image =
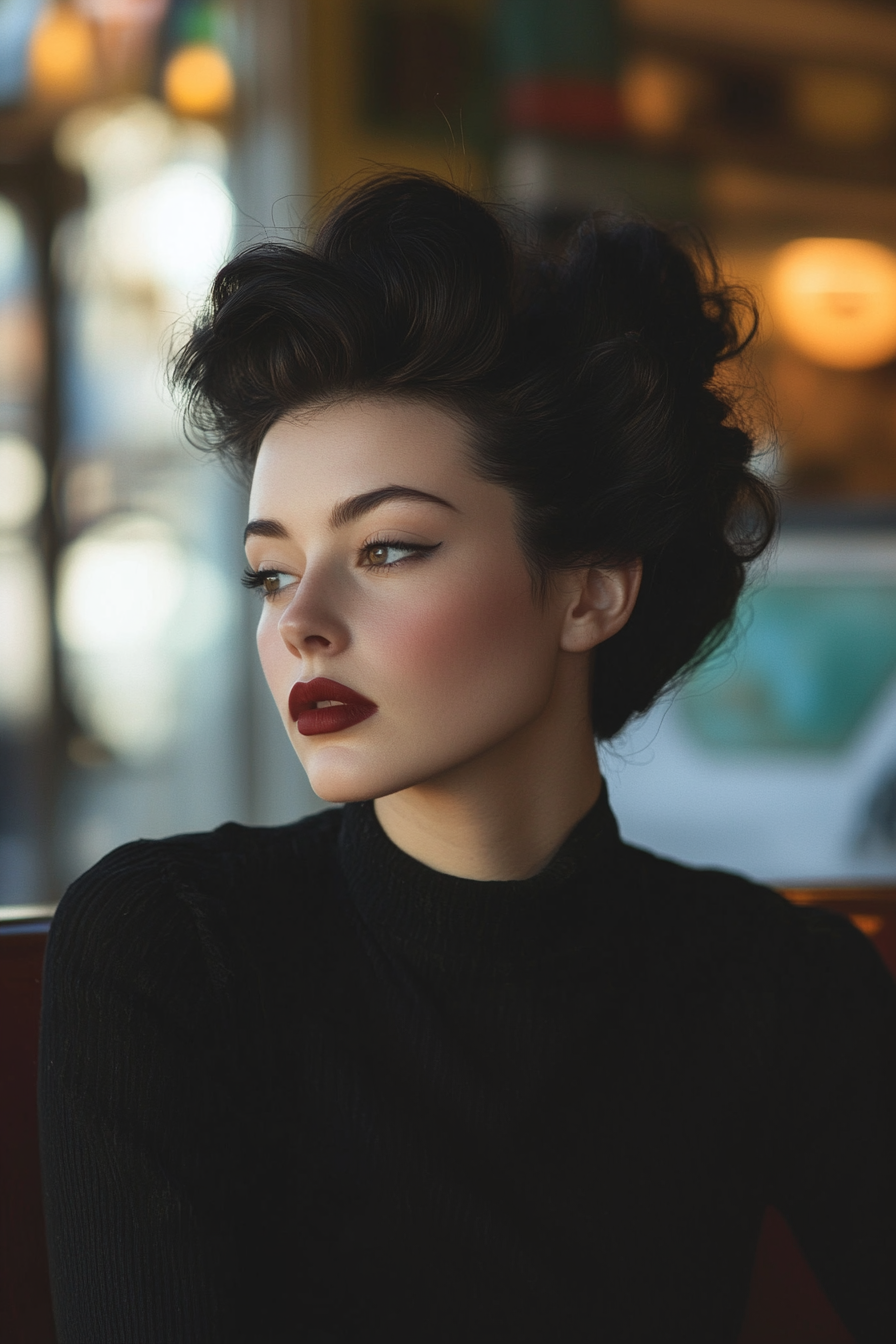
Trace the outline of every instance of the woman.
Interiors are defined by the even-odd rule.
[[[563,258],[527,257],[490,212],[463,193],[425,177],[405,173],[374,179],[336,207],[310,248],[265,244],[228,263],[175,370],[195,425],[252,477],[245,581],[262,595],[258,651],[286,730],[319,796],[346,805],[279,829],[241,827],[124,846],[75,883],[58,910],[48,955],[42,1061],[42,1122],[52,1276],[62,1344],[249,1341],[734,1342],[743,1314],[759,1224],[769,1201],[785,1213],[831,1297],[861,1344],[896,1339],[896,992],[870,944],[838,917],[790,907],[775,893],[728,874],[687,869],[621,843],[600,775],[593,740],[611,738],[726,631],[749,561],[767,544],[774,510],[714,372],[737,348],[731,298],[662,233],[642,224],[586,221]]]

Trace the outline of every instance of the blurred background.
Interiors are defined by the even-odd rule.
[[[893,0],[389,0],[0,0],[0,904],[51,907],[68,881],[110,848],[131,838],[209,827],[228,819],[276,825],[317,807],[255,668],[253,601],[239,586],[245,493],[212,462],[183,444],[164,382],[164,360],[229,252],[266,236],[300,237],[325,191],[381,164],[421,167],[530,210],[550,241],[588,208],[631,209],[705,230],[730,276],[753,287],[762,308],[762,333],[751,360],[767,392],[751,410],[760,431],[759,467],[782,485],[785,521],[777,556],[756,574],[733,638],[712,663],[602,754],[610,792],[627,838],[691,862],[721,864],[782,884],[889,880],[896,877],[896,8]]]

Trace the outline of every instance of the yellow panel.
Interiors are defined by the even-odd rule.
[[[486,184],[486,166],[481,156],[461,146],[459,128],[446,125],[444,145],[435,144],[429,134],[418,139],[378,131],[362,124],[358,111],[362,82],[360,42],[362,29],[360,0],[309,0],[307,69],[310,83],[310,127],[312,190],[315,196],[341,186],[355,175],[371,173],[382,167],[407,167],[431,172],[470,189],[480,188]],[[475,17],[488,9],[482,0],[444,0],[442,5],[468,17]],[[423,8],[427,0],[404,0],[407,8]]]

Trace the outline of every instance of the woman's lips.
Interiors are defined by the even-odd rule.
[[[288,706],[290,715],[297,725],[300,734],[307,736],[339,732],[368,718],[377,711],[378,705],[344,685],[325,677],[319,677],[307,682],[297,682],[290,691]]]

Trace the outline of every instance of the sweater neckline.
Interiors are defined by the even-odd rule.
[[[547,952],[556,946],[559,933],[571,936],[593,910],[620,854],[621,842],[604,783],[597,801],[575,826],[544,868],[531,878],[502,881],[480,881],[457,877],[431,868],[404,852],[389,839],[379,822],[372,802],[347,804],[343,809],[339,840],[340,862],[350,898],[365,923],[400,943],[444,957],[457,953],[487,953],[492,949],[504,955]]]

